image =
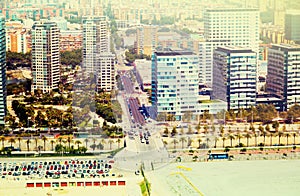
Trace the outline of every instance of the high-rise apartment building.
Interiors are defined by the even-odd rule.
[[[6,50],[8,51],[20,53],[25,53],[30,52],[29,43],[29,38],[30,36],[29,31],[25,30],[7,30],[6,33],[6,46],[7,44]]]
[[[219,8],[215,9],[206,9],[204,13],[204,32],[205,42],[199,42],[199,59],[200,73],[199,78],[201,83],[204,83],[211,87],[213,80],[212,76],[213,52],[217,47],[226,46],[239,46],[244,48],[248,48],[258,53],[259,49],[259,13],[257,8]]]
[[[158,31],[157,26],[147,25],[140,27],[137,29],[136,46],[137,50],[137,54],[143,54],[151,56],[157,46],[158,40],[157,29]]]
[[[273,16],[273,23],[276,27],[277,26],[284,28],[285,24],[285,5],[286,5],[284,0],[273,0],[273,9],[274,7]]]
[[[288,10],[285,16],[285,39],[292,41],[294,41],[298,43],[300,43],[300,10],[290,10],[289,12]]]
[[[99,58],[99,67],[97,79],[97,87],[98,91],[100,90],[109,91],[113,90],[115,85],[115,62],[116,58],[115,55],[109,52],[105,53],[102,53]]]
[[[88,76],[92,74],[96,75],[97,71],[97,68],[99,64],[99,55],[102,53],[110,52],[108,27],[106,17],[89,16],[85,16],[82,21],[83,29],[83,70],[85,75]]]
[[[213,98],[222,100],[227,102],[227,109],[237,110],[241,108],[245,109],[255,105],[256,103],[256,78],[257,60],[256,53],[249,49],[245,49],[236,47],[219,47],[214,51],[213,62]]]
[[[152,103],[155,115],[154,116],[161,114],[170,114],[175,116],[177,120],[181,120],[184,113],[189,112],[194,113],[197,111],[198,99],[198,56],[191,52],[183,51],[158,51],[153,53],[152,60]]]
[[[44,20],[35,23],[32,28],[32,76],[33,78],[31,91],[33,92],[38,89],[42,90],[44,92],[49,92],[54,89],[57,89],[60,79],[60,62],[59,43],[60,33],[56,23],[50,21]]]
[[[267,91],[275,95],[283,100],[284,110],[288,110],[292,105],[300,103],[300,45],[292,45],[282,44],[280,45],[272,45],[268,52],[268,65],[266,85],[267,85]]]
[[[7,105],[6,104],[6,95],[7,97],[6,90],[6,44],[5,37],[6,39],[5,32],[5,21],[3,17],[0,17],[0,125],[5,125],[5,122],[4,117],[5,119]]]

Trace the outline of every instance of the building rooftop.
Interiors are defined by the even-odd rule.
[[[239,47],[237,46],[221,46],[223,47],[218,47],[217,50],[220,51],[228,53],[228,52],[233,53],[254,53],[251,49]]]
[[[196,55],[193,52],[184,50],[173,50],[169,49],[165,51],[157,51],[154,53],[158,56],[173,56],[188,55]]]
[[[272,48],[276,48],[274,49],[279,48],[281,48],[291,50],[292,49],[296,49],[300,50],[300,45],[296,44],[272,44]]]

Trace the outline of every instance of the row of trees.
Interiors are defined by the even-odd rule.
[[[214,119],[230,121],[234,121],[241,120],[249,122],[255,122],[272,123],[272,120],[278,116],[284,119],[287,123],[291,123],[297,120],[300,116],[300,105],[296,104],[291,107],[288,111],[281,112],[277,112],[275,107],[271,104],[258,104],[257,106],[253,106],[248,109],[240,109],[237,111],[231,110],[227,111],[223,110],[215,115],[211,114],[207,111],[200,115],[196,115],[190,112],[186,112],[182,117],[182,121],[189,122],[197,117],[201,122],[208,122],[207,121],[213,122]],[[176,121],[175,115],[167,113],[160,113],[157,117],[157,121]]]
[[[25,142],[27,151],[30,151],[31,147],[31,144],[34,143],[35,145],[34,150],[38,152],[39,151],[45,151],[49,150],[54,151],[60,153],[64,152],[65,153],[85,153],[89,147],[94,150],[93,151],[97,148],[103,150],[106,143],[107,144],[109,145],[109,150],[112,150],[112,144],[117,143],[119,148],[122,141],[119,137],[115,142],[114,140],[110,139],[107,140],[102,138],[98,144],[97,143],[98,140],[96,138],[88,139],[89,138],[84,139],[85,146],[82,146],[82,141],[78,140],[74,141],[72,136],[70,136],[66,138],[60,137],[56,139],[54,139],[48,140],[50,139],[44,136],[40,138],[39,137],[35,137],[32,139],[25,139],[25,140],[21,137],[13,137],[7,138],[3,136],[0,136],[0,141],[2,144],[2,149],[6,148],[5,147],[5,141],[6,141],[11,144],[10,145],[11,149],[13,149],[16,147],[14,146],[18,141],[18,149],[22,151],[22,147],[21,142]],[[49,141],[51,145],[51,149],[47,149],[47,144]],[[40,141],[42,141],[44,145],[39,145]],[[88,145],[89,141],[93,143],[89,146]],[[74,148],[74,145],[71,145],[73,142],[77,148]],[[54,148],[54,144],[56,144],[55,146]]]
[[[249,144],[250,140],[250,139],[255,138],[255,142],[254,147],[261,146],[273,146],[274,144],[274,138],[277,138],[278,144],[275,144],[279,146],[288,145],[296,145],[296,139],[299,135],[297,133],[281,132],[277,133],[263,132],[259,135],[248,132],[249,133],[243,134],[239,133],[235,134],[223,135],[222,137],[216,136],[212,138],[208,137],[204,138],[198,138],[194,139],[189,137],[180,137],[179,139],[175,138],[170,141],[170,144],[173,144],[175,150],[177,144],[180,143],[182,144],[182,150],[186,147],[190,147],[194,141],[198,143],[198,148],[207,148],[211,147],[215,148],[219,145],[217,144],[221,139],[222,143],[222,147],[225,148],[225,146],[226,141],[230,141],[230,146],[226,146],[227,147],[234,147],[233,142],[235,139],[237,143],[238,144],[234,146],[237,147],[243,147],[248,146],[246,147],[252,146]],[[246,145],[240,142],[242,138],[246,138]],[[263,137],[263,142],[257,143],[259,137]],[[284,136],[286,140],[284,145],[282,142],[282,139]],[[167,145],[168,143],[165,139],[163,144]],[[293,142],[291,143],[289,139],[293,137]],[[267,142],[267,138],[269,138],[269,142]]]

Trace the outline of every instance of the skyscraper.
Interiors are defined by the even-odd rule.
[[[31,91],[33,92],[38,89],[42,90],[42,92],[49,92],[54,89],[57,89],[60,81],[60,62],[59,45],[59,41],[60,33],[56,23],[50,21],[44,20],[35,23],[32,28],[32,76],[33,78]]]
[[[199,78],[201,83],[204,83],[211,87],[212,84],[212,66],[213,52],[217,47],[226,46],[239,46],[244,48],[248,48],[258,53],[259,49],[259,14],[258,9],[254,8],[226,8],[222,9],[218,8],[219,9],[206,9],[204,13],[204,32],[205,42],[199,42],[199,57],[200,73]]]
[[[4,120],[6,113],[6,95],[7,97],[6,90],[6,53],[5,28],[5,19],[2,17],[0,17],[0,125],[5,125],[5,120]]]
[[[86,76],[89,76],[92,72],[92,74],[96,75],[98,64],[99,66],[99,55],[101,55],[101,53],[105,53],[110,52],[109,39],[108,28],[106,18],[107,17],[85,16],[82,21],[83,27],[83,71]]]
[[[288,110],[292,105],[296,104],[300,104],[300,49],[300,45],[293,45],[282,44],[278,45],[272,45],[268,52],[268,62],[267,79],[266,83],[267,87],[267,91],[277,96],[283,100],[284,110]]]
[[[285,39],[294,41],[298,43],[300,43],[300,10],[290,10],[289,12],[288,10],[285,16]]]
[[[213,98],[222,100],[227,102],[227,109],[237,110],[241,108],[245,109],[256,104],[256,78],[257,60],[256,53],[249,49],[245,49],[236,47],[219,47],[214,51],[213,62]]]
[[[166,114],[174,115],[177,120],[181,120],[185,112],[189,112],[194,113],[197,111],[198,99],[198,56],[191,52],[183,51],[158,51],[153,53],[152,62],[152,103],[155,115]]]

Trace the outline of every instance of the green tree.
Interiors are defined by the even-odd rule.
[[[54,146],[53,148],[55,141],[53,140],[50,141],[51,145],[51,149],[53,152],[54,148]]]
[[[234,135],[231,134],[227,137],[230,139],[231,146],[232,148],[232,140],[235,139]]]
[[[46,151],[46,143],[48,139],[46,138],[48,137],[42,136],[42,138],[44,145],[44,151]]]
[[[118,150],[120,147],[121,139],[119,137],[116,141],[117,144],[118,142]]]
[[[11,145],[11,147],[13,147],[13,143],[17,142],[14,140],[16,139],[12,137],[8,140]]]
[[[176,144],[178,144],[178,143],[177,139],[173,139],[172,142],[174,145],[174,149],[176,149]]]
[[[252,137],[250,133],[246,133],[245,138],[246,136],[247,142],[247,147],[249,147],[249,139],[251,139],[251,137]]]
[[[286,143],[287,147],[289,144],[289,140],[288,140],[291,135],[289,135],[291,134],[287,132],[285,133],[286,139]]]
[[[203,141],[199,138],[197,139],[198,145],[198,149],[202,148],[201,147],[201,143]]]
[[[182,136],[179,140],[182,144],[182,149],[184,149],[184,142],[188,141],[183,137]]]
[[[4,150],[4,144],[5,140],[6,140],[4,136],[0,136],[0,139],[2,143],[2,147]]]
[[[112,144],[115,142],[112,140],[108,140],[108,143],[110,147],[110,151],[112,148]]]
[[[17,137],[17,139],[19,144],[19,148],[21,151],[21,142],[22,138],[21,137]]]
[[[31,143],[30,139],[27,139],[26,142],[27,147],[27,151],[29,151],[30,147],[30,143]]]
[[[80,147],[81,141],[77,140],[76,139],[75,143],[77,146],[78,151],[80,149],[79,145]]]

